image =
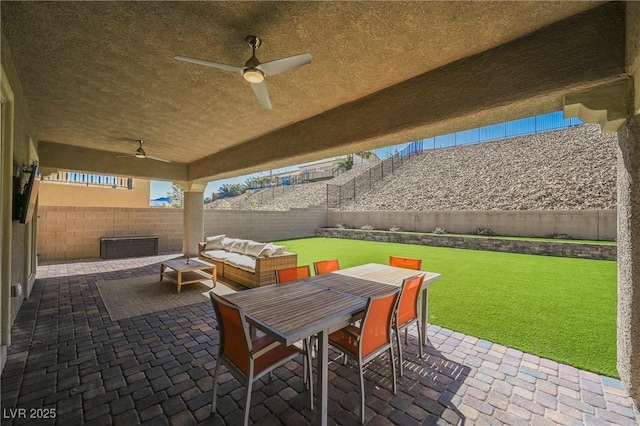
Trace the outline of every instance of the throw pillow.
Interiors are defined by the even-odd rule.
[[[270,248],[271,252],[271,256],[281,255],[284,254],[285,250],[285,248],[284,246],[276,245],[272,243],[268,243],[267,246]]]
[[[237,239],[231,246],[231,250],[230,250],[232,253],[245,254],[246,248],[248,242],[247,240]]]
[[[224,248],[223,243],[223,241],[225,237],[225,235],[216,235],[218,236],[213,236],[205,238],[206,244],[205,250],[211,250],[222,249]]]
[[[253,241],[248,241],[247,244],[245,254],[254,257],[259,257],[266,244]]]
[[[259,253],[258,257],[265,258],[267,258],[271,256],[273,252],[272,249],[272,248],[269,244],[265,244],[265,245]]]
[[[237,239],[227,238],[225,237],[222,242],[223,246],[223,249],[227,251],[231,251],[231,247],[236,240]]]

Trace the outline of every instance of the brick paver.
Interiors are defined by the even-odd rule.
[[[173,255],[133,259],[66,263],[40,266],[36,283],[30,299],[24,302],[12,330],[13,343],[1,379],[3,424],[116,425],[149,424],[195,424],[236,425],[241,423],[245,389],[228,373],[221,374],[217,415],[210,415],[213,370],[218,347],[218,337],[212,307],[208,301],[173,309],[116,321],[110,319],[95,284],[97,279],[108,280],[157,274],[159,262]],[[375,361],[365,370],[366,418],[370,425],[527,424],[609,424],[640,425],[640,416],[619,380],[584,371],[511,348],[432,325],[429,329],[429,343],[424,359],[418,358],[415,333],[405,349],[405,376],[398,379],[398,395],[391,394],[386,357]],[[295,360],[256,384],[252,396],[251,420],[258,425],[307,425],[315,418],[315,412],[308,409],[308,396],[303,385],[301,360]],[[329,378],[329,424],[359,424],[358,378],[354,366],[342,366],[337,353],[330,353]],[[47,414],[56,418],[43,419]]]

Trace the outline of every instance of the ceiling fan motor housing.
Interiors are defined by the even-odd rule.
[[[256,50],[255,49],[259,48],[262,43],[262,40],[258,37],[254,35],[248,35],[244,40],[248,42],[252,49]]]

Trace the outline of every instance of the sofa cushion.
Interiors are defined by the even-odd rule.
[[[285,247],[283,246],[276,245],[272,243],[266,243],[264,247],[260,252],[258,257],[267,258],[272,256],[281,255],[285,253]]]
[[[277,245],[270,243],[266,244],[271,248],[272,254],[272,256],[280,255],[284,254],[285,250],[285,246]]]
[[[236,239],[234,243],[231,246],[230,250],[232,253],[236,253],[244,255],[245,253],[248,242],[248,240]]]
[[[273,255],[271,256],[279,256],[282,254],[284,254],[284,246],[280,246],[273,244],[270,245],[273,247]]]
[[[231,253],[225,250],[209,250],[201,253],[204,257],[206,257],[222,262],[230,256],[234,255],[234,253]]]
[[[263,249],[266,245],[266,243],[262,243],[253,241],[248,241],[247,244],[245,252],[246,255],[254,257],[259,257],[260,254]]]
[[[261,251],[259,253],[258,257],[265,258],[267,258],[271,256],[273,252],[271,247],[267,244],[265,244],[265,245]]]
[[[224,260],[224,263],[242,270],[254,273],[255,271],[256,259],[250,256],[240,254],[234,253]]]
[[[223,248],[223,249],[227,251],[231,251],[231,247],[236,240],[237,239],[231,238],[229,238],[225,237],[222,242]]]
[[[219,235],[215,236],[207,237],[205,240],[206,243],[205,250],[213,250],[222,249],[224,248],[223,243],[224,238],[225,240],[225,235]]]

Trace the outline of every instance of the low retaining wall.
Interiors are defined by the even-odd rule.
[[[330,210],[328,214],[328,227],[342,224],[352,227],[359,228],[364,225],[371,225],[375,229],[388,229],[398,226],[402,231],[415,232],[432,232],[439,227],[456,234],[473,234],[477,228],[489,228],[498,235],[513,236],[545,237],[554,234],[565,234],[577,239],[598,240],[615,240],[617,233],[617,210],[565,210],[531,211],[527,210],[489,211],[336,211]]]
[[[604,244],[544,241],[503,239],[495,237],[471,237],[448,235],[435,235],[406,232],[373,231],[365,230],[329,228],[317,228],[315,236],[324,237],[400,243],[432,246],[494,251],[516,253],[604,260],[617,260],[617,245]]]

